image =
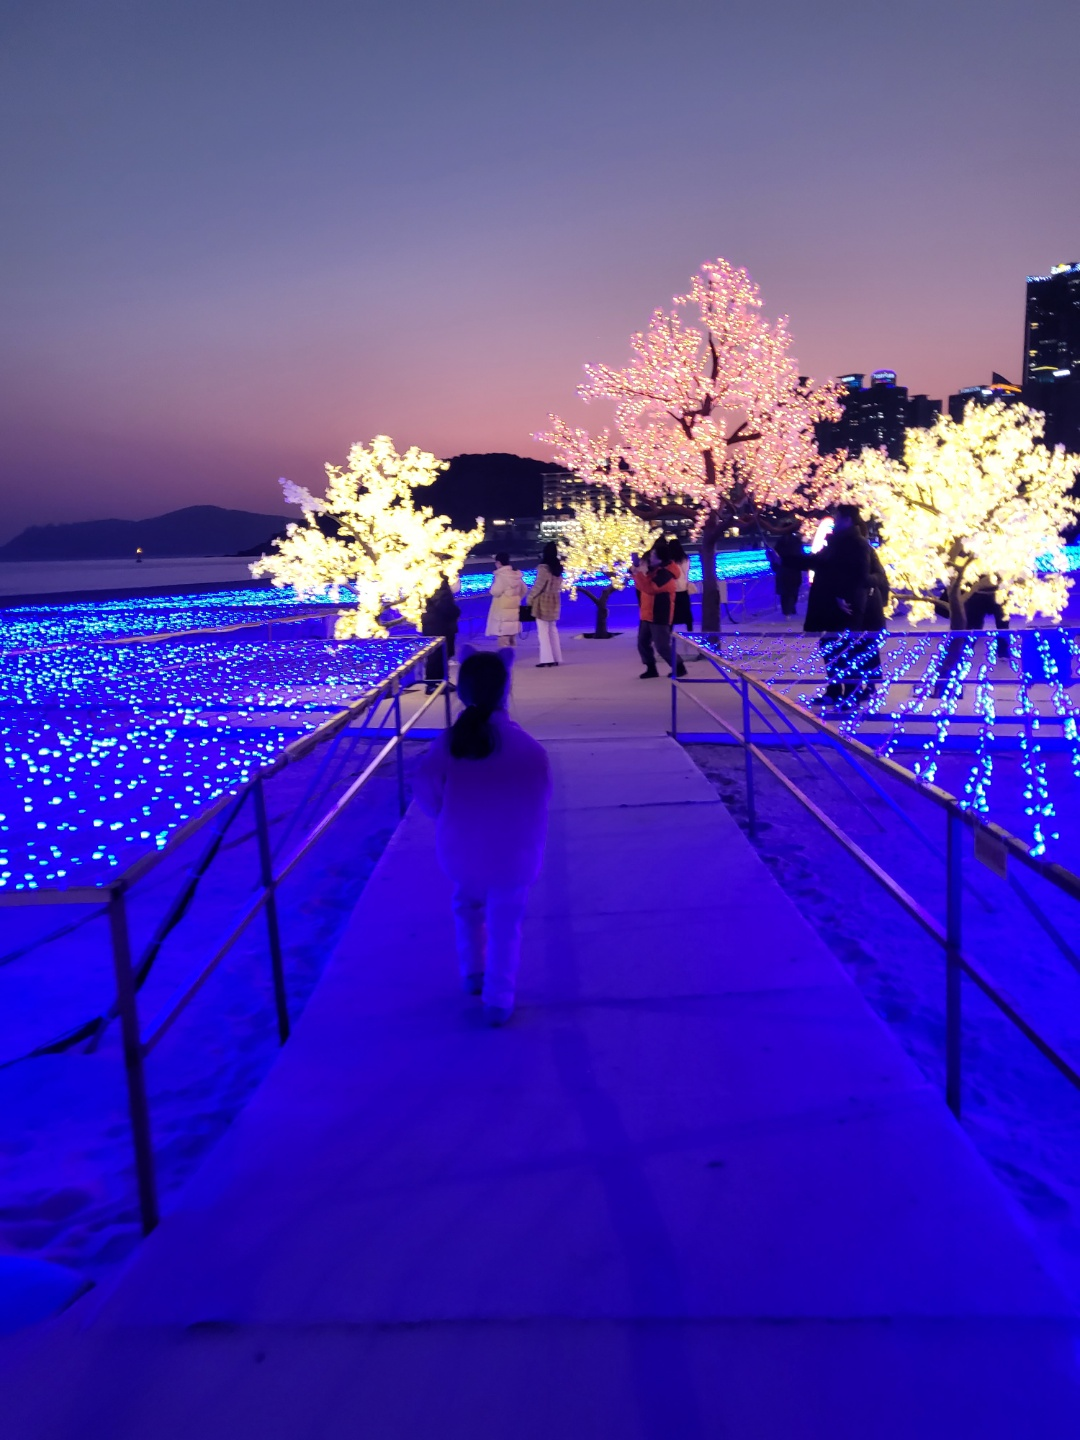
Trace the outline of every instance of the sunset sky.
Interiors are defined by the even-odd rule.
[[[447,455],[468,449],[544,454],[530,438],[551,409],[603,424],[572,397],[585,360],[622,361],[630,334],[706,260],[722,255],[751,269],[771,314],[789,314],[801,367],[817,377],[889,365],[910,388],[940,396],[998,371],[1019,375],[1025,274],[1080,257],[1080,7],[1075,0],[947,0],[853,4],[822,0],[544,0],[533,4],[460,0],[0,0],[0,120],[3,158],[1,540],[38,521],[149,515],[192,502],[280,510],[279,474],[310,485],[351,441],[383,432]]]

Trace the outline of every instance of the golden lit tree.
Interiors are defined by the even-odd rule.
[[[301,598],[328,591],[336,597],[344,591],[355,593],[356,605],[337,618],[337,638],[386,636],[386,611],[393,610],[419,629],[425,603],[438,587],[442,576],[455,580],[469,552],[482,537],[483,525],[466,532],[453,529],[447,518],[415,503],[415,492],[433,483],[446,463],[414,446],[400,455],[389,436],[376,436],[369,445],[353,444],[345,466],[325,465],[329,483],[322,499],[283,479],[286,502],[301,506],[304,522],[291,524],[274,550],[251,566],[253,576],[269,575],[275,587],[293,586]]]
[[[574,517],[564,528],[560,548],[565,575],[575,599],[579,587],[597,607],[594,638],[610,638],[607,626],[609,600],[613,592],[626,586],[629,576],[632,554],[645,552],[651,546],[655,532],[651,525],[617,501],[592,503],[588,498],[574,504]]]
[[[1064,574],[1045,565],[1060,553],[1064,532],[1080,513],[1080,506],[1069,492],[1080,470],[1080,458],[1041,445],[1045,420],[1039,412],[998,402],[985,407],[969,403],[959,423],[943,415],[931,430],[908,429],[902,463],[875,449],[845,463],[840,478],[849,497],[877,519],[883,540],[879,552],[896,599],[908,600],[915,619],[933,614],[934,599],[948,603],[951,629],[966,629],[965,604],[975,591],[992,583],[1006,612],[1059,619],[1067,603],[1070,583]]]
[[[550,431],[535,438],[551,444],[558,460],[582,481],[608,487],[660,526],[673,515],[693,515],[702,553],[704,630],[718,629],[720,599],[714,564],[718,539],[731,529],[766,529],[777,509],[805,515],[819,512],[836,498],[835,473],[840,460],[818,454],[815,425],[839,418],[841,387],[831,383],[814,388],[798,373],[785,318],[771,323],[761,315],[761,293],[746,271],[721,260],[704,265],[670,311],[655,310],[646,331],[631,337],[633,356],[623,369],[590,364],[578,393],[586,402],[601,400],[615,403],[615,433],[606,429],[594,435],[552,415]]]

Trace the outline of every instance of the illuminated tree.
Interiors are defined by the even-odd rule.
[[[615,501],[596,504],[584,500],[574,505],[574,518],[564,528],[560,546],[564,572],[575,598],[578,588],[582,588],[597,610],[594,638],[610,638],[607,626],[609,599],[614,591],[625,587],[628,582],[632,553],[643,553],[649,549],[654,537],[653,527],[631,510]],[[599,586],[586,582],[599,579]]]
[[[467,533],[453,529],[446,517],[414,504],[414,491],[432,484],[446,463],[414,446],[400,456],[388,436],[376,436],[367,447],[359,442],[350,448],[346,466],[325,465],[329,485],[322,500],[282,479],[286,501],[301,506],[304,522],[291,524],[272,552],[251,566],[253,576],[269,575],[276,587],[292,585],[303,598],[329,590],[336,598],[345,590],[355,593],[356,605],[337,618],[337,638],[386,636],[386,610],[395,609],[405,621],[419,627],[426,600],[437,588],[443,575],[453,581],[483,532],[482,523]]]
[[[615,434],[606,429],[593,436],[552,415],[550,431],[535,438],[553,445],[557,459],[585,482],[607,486],[658,524],[675,515],[694,515],[702,553],[704,630],[719,628],[719,592],[715,572],[716,541],[731,528],[767,528],[774,508],[811,514],[838,497],[834,479],[840,458],[818,455],[814,424],[840,417],[840,387],[831,383],[814,389],[796,371],[785,318],[771,324],[760,315],[760,292],[746,271],[721,260],[701,267],[687,294],[675,296],[671,313],[655,310],[646,332],[632,336],[633,359],[622,369],[589,365],[578,393],[585,401],[606,400],[615,402]]]
[[[845,464],[840,477],[849,494],[878,520],[882,537],[880,553],[896,598],[908,600],[914,619],[932,615],[934,598],[948,603],[951,629],[966,629],[965,604],[974,592],[990,582],[1006,611],[1032,618],[1038,613],[1057,620],[1067,604],[1070,581],[1055,569],[1043,574],[1040,562],[1060,551],[1063,533],[1080,513],[1080,505],[1068,493],[1080,471],[1080,458],[1041,445],[1045,419],[1039,412],[998,402],[985,407],[969,404],[958,423],[943,415],[931,430],[907,430],[903,462],[891,460],[882,451],[868,450]]]

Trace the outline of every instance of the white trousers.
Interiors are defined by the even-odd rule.
[[[561,645],[557,626],[557,622],[539,619],[536,621],[539,640],[540,658],[540,663],[561,663]]]
[[[520,954],[521,927],[529,887],[468,887],[458,884],[454,888],[453,909],[459,966],[462,977],[480,974],[484,976],[482,999],[485,1004],[506,1008],[513,1007]]]

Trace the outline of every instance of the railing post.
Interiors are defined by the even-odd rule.
[[[678,635],[673,628],[670,653],[671,661],[671,735],[674,739],[678,740],[678,717],[677,713],[678,695],[678,682],[677,671],[679,658],[678,649]]]
[[[749,834],[752,838],[756,838],[757,831],[753,765],[753,758],[751,748],[751,712],[748,679],[743,675],[741,685],[744,752]]]
[[[396,751],[399,812],[403,818],[407,808],[406,799],[405,770],[403,745],[401,729],[401,693],[400,680],[396,680],[394,688],[393,700],[396,736],[397,740]]]
[[[443,664],[444,674],[443,681],[445,686],[444,697],[445,727],[449,729],[452,722],[452,716],[449,675],[450,653],[448,639],[443,638]]]
[[[159,1219],[154,1158],[144,1071],[144,1055],[140,1032],[124,892],[112,889],[109,895],[108,909],[117,999],[117,1010],[120,1021],[141,1219],[144,1234],[150,1234]]]
[[[290,1023],[276,897],[276,883],[274,878],[268,819],[262,777],[254,781],[253,792],[261,883],[265,893],[264,909],[266,917],[276,1011],[280,1043],[284,1044],[290,1036]]]
[[[946,896],[946,1006],[945,1010],[946,1046],[946,1099],[949,1107],[958,1119],[961,1113],[962,1067],[961,1052],[961,990],[962,974],[960,961],[962,938],[962,821],[951,809],[947,813]]]

